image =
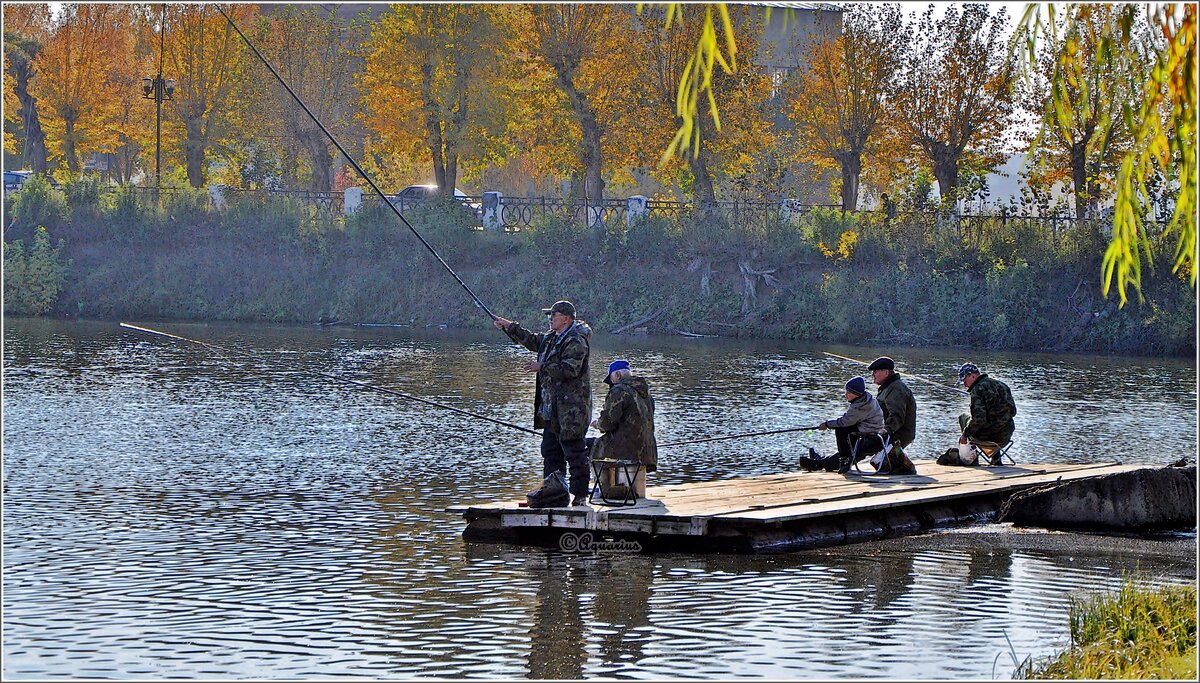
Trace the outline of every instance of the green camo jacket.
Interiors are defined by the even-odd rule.
[[[604,433],[598,440],[593,458],[600,457],[642,462],[647,472],[655,472],[657,460],[657,447],[654,432],[654,401],[650,395],[648,383],[642,377],[628,376],[609,389],[604,406],[597,421],[599,429]]]
[[[970,386],[970,418],[963,430],[963,435],[969,438],[996,442],[1003,445],[1009,441],[1015,429],[1014,417],[1017,411],[1012,395],[1007,385],[991,378],[985,372]]]
[[[505,331],[513,341],[536,353],[542,368],[537,374],[534,407],[534,426],[558,433],[560,440],[584,438],[591,421],[592,404],[589,373],[590,340],[592,332],[586,322],[578,321],[562,332],[533,333],[515,322]]]

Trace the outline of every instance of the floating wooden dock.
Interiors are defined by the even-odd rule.
[[[634,548],[644,551],[735,552],[745,553],[827,546],[921,532],[933,528],[991,520],[1011,494],[1044,485],[1145,469],[1145,466],[1109,464],[1048,464],[984,467],[939,466],[934,461],[916,461],[918,474],[886,476],[860,473],[791,472],[725,480],[648,488],[646,499],[627,507],[590,506],[530,509],[514,501],[455,506],[449,511],[461,513],[468,524],[463,534],[467,541],[527,544],[583,550],[588,546]]]

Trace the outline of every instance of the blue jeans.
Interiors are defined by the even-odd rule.
[[[541,447],[541,452],[543,459],[543,478],[555,471],[567,473],[569,468],[569,490],[573,496],[585,496],[589,495],[590,467],[586,443],[584,438],[562,440],[557,433],[544,429]]]

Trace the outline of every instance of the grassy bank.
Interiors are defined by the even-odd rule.
[[[575,300],[583,316],[605,333],[640,320],[647,330],[851,343],[1185,356],[1195,354],[1195,290],[1169,271],[1169,249],[1159,249],[1157,264],[1145,286],[1146,301],[1121,308],[1099,295],[1099,261],[1105,242],[1087,230],[997,220],[976,224],[968,231],[908,219],[885,225],[875,217],[816,210],[795,222],[649,219],[628,229],[621,223],[599,238],[582,226],[557,218],[541,218],[520,233],[492,234],[475,229],[456,207],[430,206],[405,214],[464,280],[498,314],[538,323],[536,309],[560,297]],[[458,285],[395,217],[376,208],[347,219],[286,198],[233,197],[222,211],[210,209],[206,193],[174,191],[158,207],[127,192],[105,194],[68,185],[66,198],[45,188],[18,193],[4,239],[31,244],[36,226],[43,225],[69,267],[48,314],[112,318],[312,322],[323,316],[349,322],[380,322],[482,327],[490,323]],[[31,285],[5,281],[7,291]]]
[[[1071,648],[1045,662],[1018,670],[1016,677],[1031,679],[1166,679],[1195,680],[1197,673],[1196,629],[1197,621],[1196,587],[1148,588],[1128,578],[1117,594],[1095,597],[1072,603],[1070,615]]]

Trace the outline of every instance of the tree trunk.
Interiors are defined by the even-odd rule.
[[[189,116],[184,119],[186,133],[185,150],[186,167],[189,184],[194,188],[200,188],[204,186],[204,162],[206,146],[202,118]]]
[[[716,205],[714,184],[707,166],[708,155],[704,145],[705,133],[701,124],[702,118],[697,116],[696,125],[701,127],[700,141],[693,153],[689,151],[685,155],[694,178],[693,199],[696,204],[696,208],[704,212]]]
[[[34,72],[32,64],[28,59],[16,55],[16,50],[9,53],[10,63],[9,73],[13,76],[14,92],[21,106],[21,118],[25,136],[22,153],[25,162],[36,173],[46,173],[48,169],[45,135],[42,129],[37,111],[37,100],[29,91],[29,84]]]
[[[583,138],[581,157],[585,174],[585,193],[589,204],[598,203],[604,198],[604,181],[602,176],[603,158],[601,142],[602,131],[595,109],[584,94],[576,87],[571,78],[571,74],[562,66],[555,64],[556,76],[560,86],[566,94],[582,130]]]
[[[957,163],[960,155],[948,146],[941,143],[935,143],[936,147],[931,155],[933,163],[933,173],[938,183],[940,195],[943,203],[954,200],[956,205],[956,192],[958,181],[958,170]]]
[[[455,195],[457,179],[458,145],[464,134],[468,112],[468,83],[465,72],[460,72],[456,85],[459,96],[456,108],[449,121],[447,138],[445,142],[446,148],[445,155],[446,163],[446,185],[438,187],[443,198],[452,199]]]
[[[421,92],[424,121],[426,145],[430,151],[436,183],[439,188],[446,188],[446,168],[444,156],[444,142],[441,121],[438,116],[438,109],[436,100],[433,93],[434,67],[431,54],[427,51],[424,56],[421,66]]]
[[[315,192],[330,192],[332,188],[332,155],[329,145],[325,140],[324,135],[319,129],[312,129],[302,134],[312,171],[312,180],[309,188]]]
[[[282,187],[289,190],[293,189],[297,186],[296,160],[298,156],[294,144],[289,142],[283,151],[281,162],[281,179]]]
[[[838,152],[837,156],[841,171],[842,183],[841,194],[843,211],[856,211],[857,207],[862,167],[861,152],[850,150]]]
[[[1072,177],[1074,188],[1075,210],[1077,221],[1082,222],[1087,215],[1088,206],[1087,189],[1087,172],[1086,155],[1087,139],[1075,141],[1071,148],[1071,155]]]
[[[80,164],[78,156],[76,142],[75,123],[77,116],[76,114],[69,112],[63,115],[65,127],[62,147],[64,156],[67,162],[68,168],[72,173],[78,173],[80,169]]]

